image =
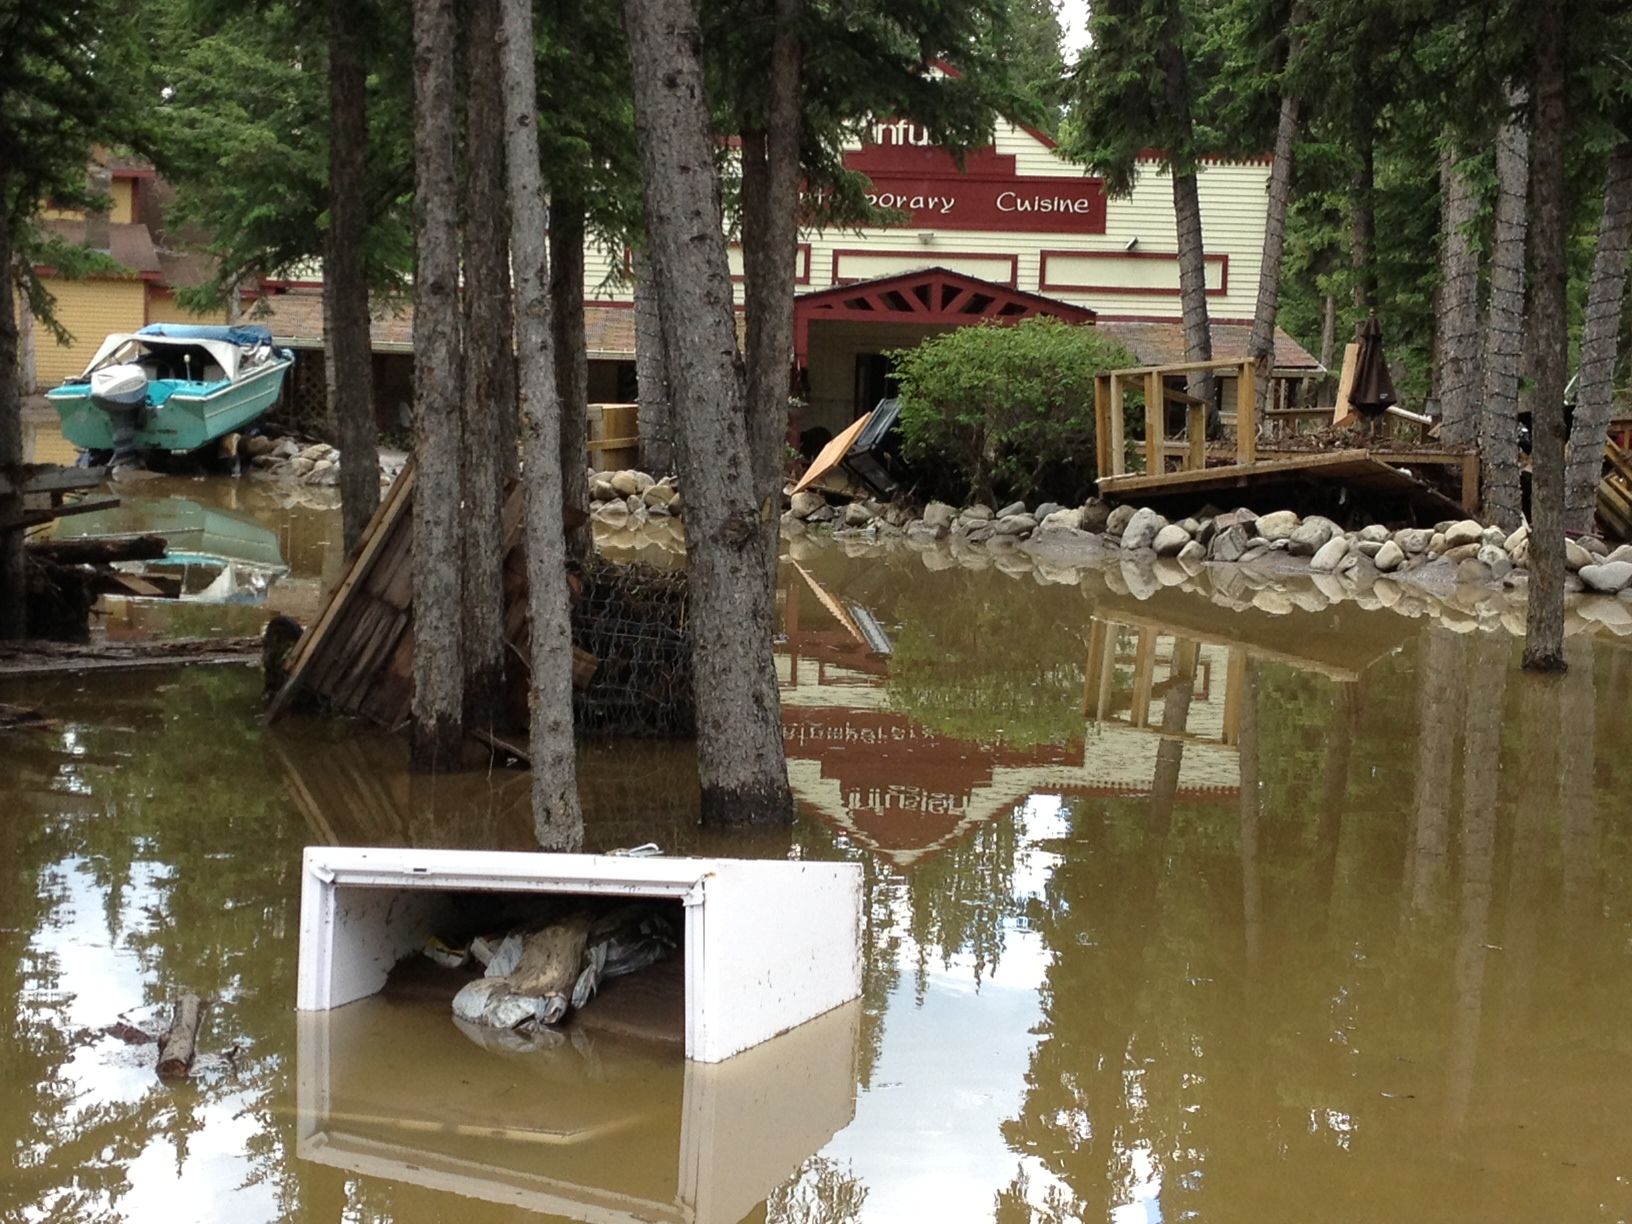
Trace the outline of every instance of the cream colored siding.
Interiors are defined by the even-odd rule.
[[[1065,228],[1053,233],[899,228],[834,229],[801,234],[810,249],[808,282],[798,286],[801,292],[823,289],[840,282],[937,265],[1001,283],[1011,283],[1021,289],[1089,307],[1107,317],[1178,319],[1182,316],[1177,280],[1177,240],[1170,178],[1157,161],[1143,162],[1130,194],[1107,201],[1105,233],[1085,233]],[[1256,303],[1270,166],[1265,162],[1203,164],[1197,175],[1208,263],[1209,311],[1215,320],[1250,320]],[[1081,179],[1082,168],[1066,161],[1035,136],[1009,123],[1000,124],[994,142],[997,153],[1014,156],[1017,175]],[[587,251],[586,292],[590,300],[625,301],[631,297],[628,283],[612,275],[622,270],[604,250]],[[740,253],[732,249],[732,273],[740,274]]]
[[[46,285],[55,298],[57,320],[73,336],[69,346],[59,345],[43,327],[37,328],[38,377],[42,387],[54,386],[66,378],[78,375],[107,335],[116,332],[136,331],[145,323],[145,284],[138,280],[123,281],[95,280],[71,281],[48,279]]]

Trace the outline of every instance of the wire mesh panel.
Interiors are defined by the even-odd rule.
[[[695,711],[691,661],[691,643],[686,604],[687,583],[684,571],[668,571],[640,563],[617,563],[593,556],[581,566],[581,587],[571,607],[573,644],[598,660],[588,684],[574,691],[574,715],[579,734],[648,737],[689,737],[695,733]]]

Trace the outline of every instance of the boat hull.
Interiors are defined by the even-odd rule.
[[[264,414],[277,399],[292,359],[278,359],[233,382],[206,384],[156,380],[150,386],[147,403],[139,414],[133,439],[137,450],[193,451],[248,425]],[[115,446],[115,423],[110,414],[93,401],[90,384],[75,384],[54,389],[46,396],[59,415],[62,432],[70,442],[84,450],[112,450]]]

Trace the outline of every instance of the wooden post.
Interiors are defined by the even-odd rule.
[[[1111,397],[1108,378],[1103,374],[1095,378],[1095,439],[1097,475],[1102,478],[1113,474],[1110,457],[1111,452],[1110,401]]]
[[[1152,371],[1145,376],[1145,470],[1147,475],[1160,475],[1164,472],[1165,412],[1162,378],[1159,372]]]
[[[1130,725],[1139,728],[1148,727],[1150,702],[1154,676],[1155,630],[1142,627],[1138,632],[1138,642],[1135,659],[1133,692],[1130,707]]]
[[[1111,453],[1111,475],[1121,475],[1126,473],[1125,435],[1125,417],[1121,376],[1113,373],[1110,377],[1109,401]]]
[[[1227,746],[1238,744],[1246,678],[1246,652],[1239,648],[1230,648],[1228,652],[1225,673],[1224,705],[1220,743]]]
[[[1480,507],[1480,461],[1477,452],[1471,452],[1463,458],[1462,464],[1460,500],[1463,508],[1472,517],[1477,517]]]
[[[1206,407],[1201,404],[1188,405],[1186,416],[1186,429],[1188,445],[1188,452],[1185,465],[1187,470],[1202,470],[1205,466]]]
[[[1096,619],[1090,621],[1086,658],[1083,703],[1084,717],[1093,718],[1095,713],[1094,701],[1104,675],[1113,665],[1106,652],[1108,636],[1106,623]]]
[[[1244,465],[1255,463],[1257,457],[1256,440],[1256,412],[1255,369],[1254,362],[1242,362],[1238,370],[1236,404],[1237,463]]]

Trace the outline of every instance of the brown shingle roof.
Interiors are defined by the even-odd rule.
[[[138,274],[155,274],[160,272],[160,262],[149,231],[145,225],[130,223],[113,223],[109,222],[109,255],[129,271]],[[76,246],[85,246],[86,221],[81,218],[45,221],[44,226],[65,243]]]
[[[270,328],[276,343],[287,347],[313,349],[324,347],[323,296],[320,289],[302,289],[264,297],[252,313],[252,320]],[[631,308],[593,305],[585,308],[586,346],[590,357],[598,359],[632,359],[634,352],[634,312]],[[376,352],[408,352],[412,350],[413,309],[407,302],[398,307],[376,305],[371,324],[371,345]]]
[[[1183,326],[1181,322],[1117,322],[1101,321],[1097,326],[1131,351],[1141,365],[1159,365],[1181,363],[1187,360]],[[1211,328],[1213,356],[1216,360],[1247,360],[1251,327],[1245,324],[1212,323]],[[1282,329],[1276,328],[1273,368],[1279,370],[1315,373],[1323,370],[1318,360]]]

